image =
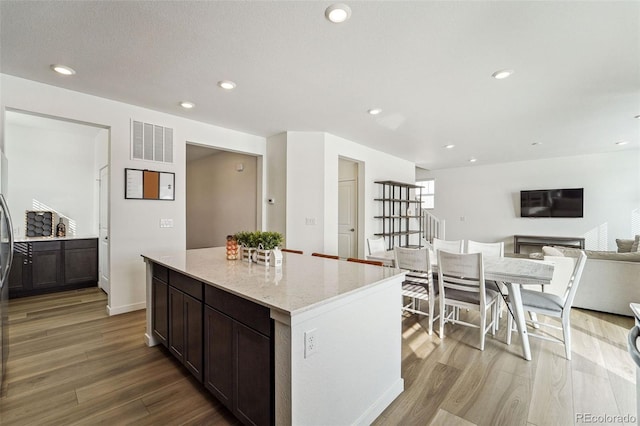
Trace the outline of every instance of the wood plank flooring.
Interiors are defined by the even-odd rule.
[[[106,313],[106,296],[94,288],[9,301],[10,352],[5,386],[0,402],[0,425],[125,425],[238,425],[235,418],[161,347],[147,348],[144,343],[145,313],[141,311],[110,317]],[[380,425],[521,425],[533,426],[582,424],[576,420],[578,414],[636,416],[635,366],[627,353],[626,336],[633,323],[631,318],[575,309],[572,313],[573,361],[566,361],[562,345],[531,338],[533,362],[522,360],[519,338],[515,335],[511,346],[505,344],[505,319],[498,336],[487,338],[485,351],[478,351],[478,330],[460,326],[447,326],[443,342],[436,333],[429,337],[426,331],[426,320],[411,316],[404,316],[402,348],[405,390],[373,424]]]

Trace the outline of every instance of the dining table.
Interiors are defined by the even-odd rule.
[[[485,279],[505,283],[508,289],[508,295],[513,311],[513,315],[520,335],[524,358],[530,362],[532,358],[521,294],[521,285],[533,285],[544,286],[551,283],[554,267],[552,263],[544,261],[513,257],[495,257],[483,256]],[[372,253],[366,259],[382,261],[384,265],[395,267],[394,250]],[[432,266],[434,273],[437,272],[437,265],[432,255]]]

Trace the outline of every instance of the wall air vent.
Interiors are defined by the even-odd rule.
[[[169,163],[173,163],[173,129],[157,125],[131,120],[131,158],[141,160]]]

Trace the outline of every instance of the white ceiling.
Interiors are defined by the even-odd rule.
[[[640,1],[563,2],[481,1],[349,2],[353,14],[347,23],[333,24],[324,19],[324,9],[332,2],[202,1],[129,2],[5,1],[0,1],[0,72],[267,137],[287,130],[328,132],[414,162],[429,169],[470,165],[468,159],[475,156],[480,164],[640,148],[640,89]],[[55,62],[73,67],[78,73],[68,78],[55,74],[48,67]],[[490,78],[495,70],[512,68],[516,72],[505,81]],[[224,78],[237,82],[237,89],[227,93],[215,85]],[[186,99],[196,103],[194,110],[184,110],[177,104]],[[384,111],[374,117],[365,112],[376,106]],[[623,147],[614,144],[623,139],[630,143]],[[447,144],[456,144],[450,151],[442,147]]]

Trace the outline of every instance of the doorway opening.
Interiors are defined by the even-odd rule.
[[[109,224],[108,214],[110,201],[108,189],[103,193],[103,184],[108,184],[110,129],[106,126],[8,108],[5,112],[5,141],[4,152],[8,162],[6,181],[2,183],[13,220],[13,232],[15,240],[26,244],[34,240],[34,234],[25,220],[28,211],[38,211],[51,212],[57,224],[62,222],[66,239],[73,237],[87,242],[73,241],[64,244],[64,255],[52,251],[49,264],[52,268],[38,269],[23,275],[19,281],[12,282],[9,287],[10,294],[26,295],[60,285],[60,290],[93,282],[96,277],[109,277],[109,246],[108,242]],[[99,285],[109,295],[109,285]],[[94,238],[98,240],[97,247],[89,243]],[[105,243],[101,244],[100,236],[105,238]],[[56,279],[48,280],[49,274]],[[13,273],[16,280],[20,275]]]
[[[363,245],[363,237],[361,228],[363,208],[362,207],[362,193],[361,186],[363,181],[362,176],[364,167],[360,162],[345,158],[340,157],[338,168],[338,254],[341,258],[360,257],[364,256]]]
[[[248,231],[261,229],[261,189],[262,157],[218,149],[212,147],[187,143],[186,148],[186,249],[224,246],[226,241],[226,236],[243,230]]]

